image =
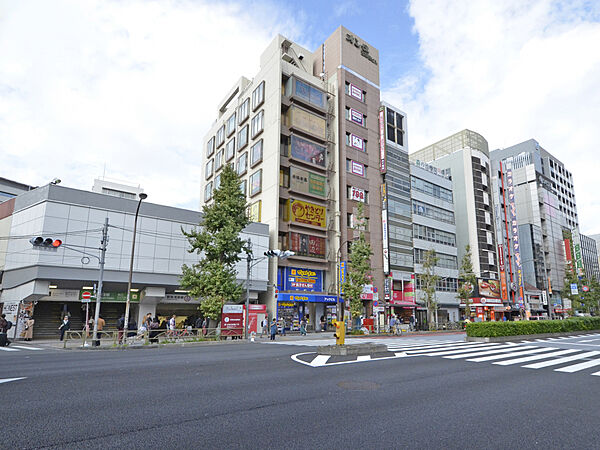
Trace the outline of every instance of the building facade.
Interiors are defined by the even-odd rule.
[[[580,234],[581,245],[584,270],[586,278],[595,280],[600,282],[600,274],[599,259],[597,245],[597,241],[591,236]]]
[[[0,177],[0,203],[15,197],[20,194],[24,192],[34,189],[35,187],[11,180],[4,178]]]
[[[292,328],[298,327],[301,317],[308,317],[309,328],[320,329],[321,318],[328,321],[337,314],[336,304],[339,291],[337,269],[348,261],[358,204],[363,202],[368,223],[367,240],[381,242],[381,212],[379,154],[377,145],[378,135],[379,89],[378,51],[341,26],[313,53],[279,34],[261,55],[260,70],[252,80],[242,77],[218,106],[218,118],[206,135],[203,156],[204,173],[201,179],[201,206],[211,201],[214,189],[219,186],[220,171],[225,164],[233,164],[242,178],[241,189],[247,194],[252,220],[270,225],[270,247],[294,251],[295,255],[284,261],[271,261],[269,272],[270,288],[260,299],[277,317],[285,317]],[[383,281],[381,245],[373,246],[374,286],[381,288]],[[370,313],[373,294],[366,294],[365,313]]]
[[[34,337],[55,337],[63,314],[70,313],[73,329],[83,329],[86,308],[81,295],[84,290],[92,290],[99,277],[99,260],[103,226],[108,217],[108,235],[101,314],[106,321],[108,329],[114,329],[118,317],[124,312],[131,254],[134,217],[138,201],[52,185],[47,185],[17,196],[0,206],[0,225],[8,238],[6,252],[0,253],[0,304],[10,320],[20,325],[10,331],[18,337],[24,314],[34,314],[35,320]],[[131,294],[132,303],[131,316],[139,325],[141,317],[149,312],[159,316],[177,315],[179,320],[196,315],[199,301],[191,298],[179,286],[182,265],[195,263],[199,256],[188,252],[189,245],[181,230],[190,231],[199,224],[200,212],[143,202],[139,212]],[[268,262],[264,260],[258,262],[252,269],[250,281],[250,301],[256,302],[259,294],[266,292]],[[250,239],[254,246],[268,248],[269,236],[267,225],[252,223],[243,232],[244,239]],[[38,236],[62,240],[62,245],[56,249],[34,248],[28,239]],[[236,268],[240,285],[246,283],[246,262],[243,254]]]

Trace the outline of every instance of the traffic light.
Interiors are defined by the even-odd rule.
[[[39,236],[30,239],[30,243],[31,243],[33,247],[43,248],[50,249],[58,249],[62,245],[62,241],[58,239],[46,238]]]
[[[345,341],[345,324],[343,321],[335,320],[331,322],[335,325],[336,329],[334,336],[336,339],[336,345],[344,345]]]
[[[280,250],[276,249],[278,250],[269,250],[263,253],[267,257],[278,257],[280,253]]]
[[[295,252],[288,250],[283,251],[278,249],[274,249],[276,250],[269,250],[265,252],[264,253],[265,256],[270,258],[271,257],[276,257],[280,259],[285,259],[291,256],[295,256]]]

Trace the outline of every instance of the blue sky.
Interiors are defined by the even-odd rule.
[[[600,198],[596,195],[600,165],[597,158],[598,124],[600,113],[600,1],[588,0],[412,0],[396,2],[372,1],[307,1],[117,0],[0,0],[0,132],[1,176],[40,186],[57,176],[68,186],[90,190],[94,178],[101,175],[143,186],[152,202],[197,209],[200,196],[202,139],[216,117],[218,103],[240,76],[253,77],[258,70],[260,54],[278,32],[313,50],[341,24],[380,50],[381,98],[407,112],[409,152],[466,128],[479,132],[488,140],[491,149],[505,147],[533,138],[565,164],[573,174],[581,229],[586,234],[600,233]],[[57,162],[51,174],[43,163],[50,156]]]

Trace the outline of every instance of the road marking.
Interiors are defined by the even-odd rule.
[[[44,350],[43,348],[33,347],[27,346],[13,345],[12,347],[20,349],[33,350],[35,351]]]
[[[12,348],[4,347],[0,347],[0,350],[10,352],[15,352],[19,351],[19,350]]]
[[[328,360],[330,359],[330,355],[318,355],[310,364],[314,367],[325,365]]]
[[[445,351],[433,350],[425,352],[419,352],[417,351],[413,352],[409,351],[406,353],[417,353],[428,356],[442,356],[455,354],[472,352],[478,349],[491,349],[495,347],[499,347],[499,344],[490,344],[486,345],[482,345],[477,347],[476,346],[472,346],[468,348],[463,348],[459,350]]]
[[[25,377],[17,377],[19,378],[14,378],[0,379],[0,384],[4,383],[8,383],[9,382],[21,380],[27,378]]]
[[[478,349],[470,349],[471,353],[465,353],[452,355],[448,356],[443,357],[447,359],[452,359],[467,358],[473,356],[483,355],[495,353],[508,352],[514,351],[519,348],[534,348],[530,346],[503,345],[490,349],[483,349],[483,351],[479,351]]]
[[[371,356],[369,355],[360,355],[358,356],[357,357],[357,361],[366,361],[371,359]]]
[[[511,358],[517,356],[526,355],[536,353],[546,352],[548,351],[557,350],[556,348],[544,347],[539,347],[531,350],[522,351],[511,353],[506,353],[483,357],[479,358],[470,359],[467,361],[476,362],[482,362],[491,361],[499,359]]]
[[[554,360],[547,361],[521,366],[526,368],[537,369],[554,365],[558,365],[564,363],[579,359],[582,359],[600,354],[600,351],[591,351],[577,355],[561,358]]]
[[[594,360],[588,361],[581,363],[564,367],[563,368],[553,369],[556,371],[561,372],[572,373],[581,370],[600,365],[600,359],[596,359]]]
[[[501,365],[509,365],[522,363],[542,359],[546,359],[557,356],[561,356],[567,354],[568,354],[580,351],[576,349],[569,349],[567,350],[563,350],[556,352],[539,355],[530,356],[521,358],[507,360],[505,361],[495,362],[492,364]],[[513,354],[509,356],[514,356]]]

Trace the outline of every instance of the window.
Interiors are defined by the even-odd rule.
[[[441,244],[456,247],[456,237],[454,233],[447,232],[422,225],[417,224],[413,224],[413,231],[415,239],[420,239]]]
[[[215,171],[219,170],[223,165],[224,163],[224,149],[220,149],[222,150],[218,151],[215,157]]]
[[[387,123],[392,125],[393,127],[395,124],[395,114],[390,108],[386,109],[387,113],[386,115],[387,119],[386,121]]]
[[[229,161],[234,157],[235,153],[235,137],[228,141],[225,149],[226,161]]]
[[[259,169],[259,170],[255,172],[251,175],[249,180],[250,184],[250,191],[249,196],[253,196],[261,192],[262,188],[262,169]]]
[[[219,189],[221,180],[221,174],[220,174],[216,176],[214,180],[214,188],[215,190]]]
[[[346,119],[351,121],[362,126],[367,126],[366,123],[366,115],[365,115],[361,112],[352,108],[346,107]]]
[[[206,164],[205,169],[205,179],[209,179],[213,174],[214,166],[214,160],[212,159]]]
[[[234,133],[236,125],[236,113],[234,112],[229,118],[227,121],[227,136],[229,136]]]
[[[367,142],[366,140],[354,134],[350,133],[346,133],[346,144],[356,149],[366,152]]]
[[[253,138],[255,137],[263,131],[264,110],[262,110],[252,118],[251,125],[251,137]]]
[[[279,185],[282,187],[289,188],[290,186],[290,169],[288,168],[283,168],[281,169],[280,170],[280,181]]]
[[[250,111],[249,110],[249,104],[250,100],[248,97],[240,106],[238,109],[238,124],[242,124],[246,119],[248,119]]]
[[[400,113],[395,113],[392,109],[386,108],[386,120],[387,124],[386,128],[387,132],[387,139],[399,145],[404,145],[403,117]]]
[[[346,162],[346,168],[347,172],[349,172],[359,176],[363,176],[364,178],[366,171],[366,167],[362,164],[352,160],[347,159]]]
[[[215,137],[213,136],[207,143],[206,151],[206,155],[207,157],[211,157],[213,155],[215,148]]]
[[[213,183],[212,181],[208,183],[207,183],[205,187],[204,194],[204,201],[207,202],[211,200],[212,199],[213,187]]]
[[[252,109],[253,111],[257,109],[264,101],[264,97],[265,93],[264,91],[265,87],[265,83],[263,80],[253,92],[252,95]]]
[[[453,202],[453,198],[452,191],[422,179],[411,176],[411,187],[412,189],[445,201],[451,203]]]
[[[241,129],[238,134],[238,150],[240,150],[244,148],[248,143],[248,125],[247,125]]]
[[[216,136],[216,145],[217,147],[221,146],[224,142],[225,138],[225,127],[224,125],[218,129]]]
[[[239,186],[242,193],[242,194],[246,195],[247,191],[247,180],[242,180],[244,181],[241,181]]]
[[[456,256],[444,254],[439,252],[435,252],[438,260],[436,267],[451,269],[457,269],[458,265]],[[423,264],[425,257],[426,250],[415,248],[414,251],[414,260],[415,264]]]
[[[237,173],[238,175],[242,175],[246,173],[247,171],[247,159],[248,153],[246,152],[239,156],[237,160]]]
[[[250,154],[250,166],[253,167],[257,164],[261,162],[263,157],[263,140],[261,139],[251,147]]]
[[[346,82],[345,87],[346,94],[347,94],[360,101],[365,101],[365,96],[366,92],[365,92],[361,89],[353,84],[352,83]]]
[[[454,223],[454,215],[452,211],[450,211],[430,205],[424,203],[416,200],[412,200],[412,206],[413,214],[419,215],[448,223]]]
[[[308,102],[321,108],[325,108],[325,94],[319,90],[298,79],[295,79],[295,95],[300,98]]]

